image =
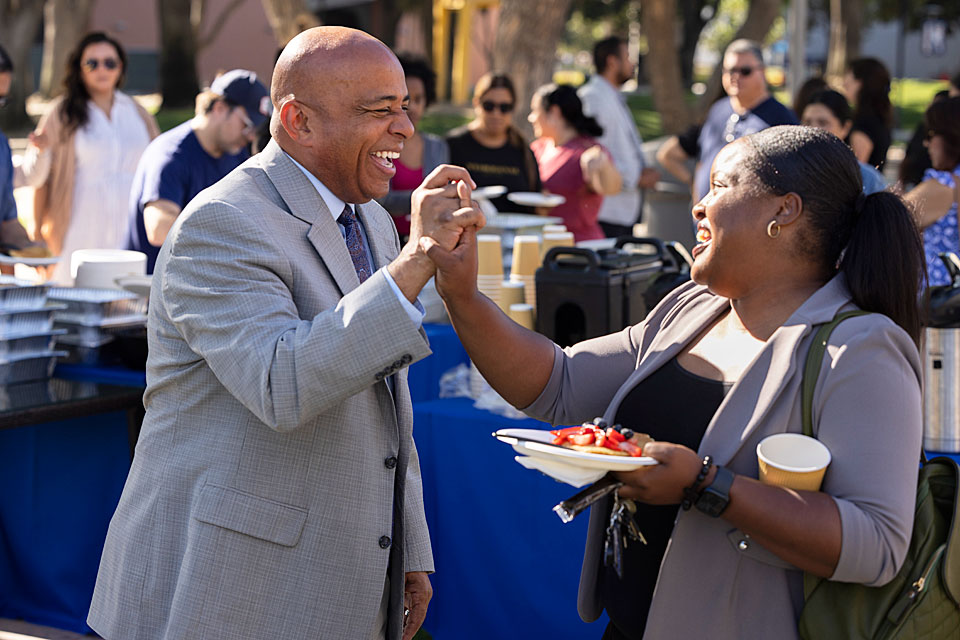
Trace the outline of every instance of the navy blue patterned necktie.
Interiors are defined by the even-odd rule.
[[[361,234],[359,222],[352,208],[347,203],[337,221],[345,228],[345,242],[356,271],[360,283],[363,283],[371,275],[372,271],[366,252]]]

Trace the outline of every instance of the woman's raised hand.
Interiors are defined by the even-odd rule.
[[[433,237],[425,236],[420,238],[420,247],[437,267],[436,280],[437,292],[448,304],[471,298],[478,293],[476,285],[478,264],[477,241],[477,226],[471,226],[464,229],[455,248],[451,251],[446,251]]]

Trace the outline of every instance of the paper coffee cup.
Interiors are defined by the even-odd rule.
[[[487,234],[477,235],[478,247],[478,275],[503,276],[503,256],[501,246],[501,238],[499,235]]]
[[[511,275],[520,276],[533,276],[540,265],[540,237],[532,235],[517,235],[514,239],[512,266]]]
[[[542,257],[545,257],[550,249],[556,247],[574,247],[576,244],[573,232],[555,232],[553,233],[544,233],[541,251]]]
[[[500,282],[500,292],[498,304],[504,312],[509,312],[510,306],[514,304],[521,304],[525,303],[525,284],[522,282],[511,281],[509,280]]]
[[[508,316],[518,324],[530,330],[534,330],[534,309],[532,305],[528,304],[513,304],[509,306]]]
[[[801,434],[791,433],[781,433],[766,437],[757,446],[760,481],[766,484],[785,487],[797,490],[819,491],[827,467],[832,459],[829,449],[819,440]]]

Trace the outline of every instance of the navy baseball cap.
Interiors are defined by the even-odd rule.
[[[258,79],[254,72],[242,69],[235,69],[220,75],[212,83],[210,90],[232,103],[243,106],[255,127],[259,127],[272,113],[272,105],[268,90]]]

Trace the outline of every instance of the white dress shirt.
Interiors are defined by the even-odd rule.
[[[314,175],[294,159],[287,154],[291,160],[304,174],[318,192],[345,239],[346,229],[338,220],[346,203],[339,198]],[[424,311],[411,303],[401,291],[387,269],[380,267],[380,269],[411,320],[418,327],[422,325]],[[369,246],[362,220],[357,216],[365,251],[370,264],[375,266],[372,253]],[[351,204],[351,208],[356,213],[355,207]]]
[[[621,193],[605,196],[597,218],[602,222],[628,226],[637,222],[642,205],[642,195],[637,184],[645,164],[642,148],[642,140],[637,130],[623,94],[598,73],[578,89],[585,114],[596,119],[603,129],[603,135],[596,140],[609,151],[622,180]]]

